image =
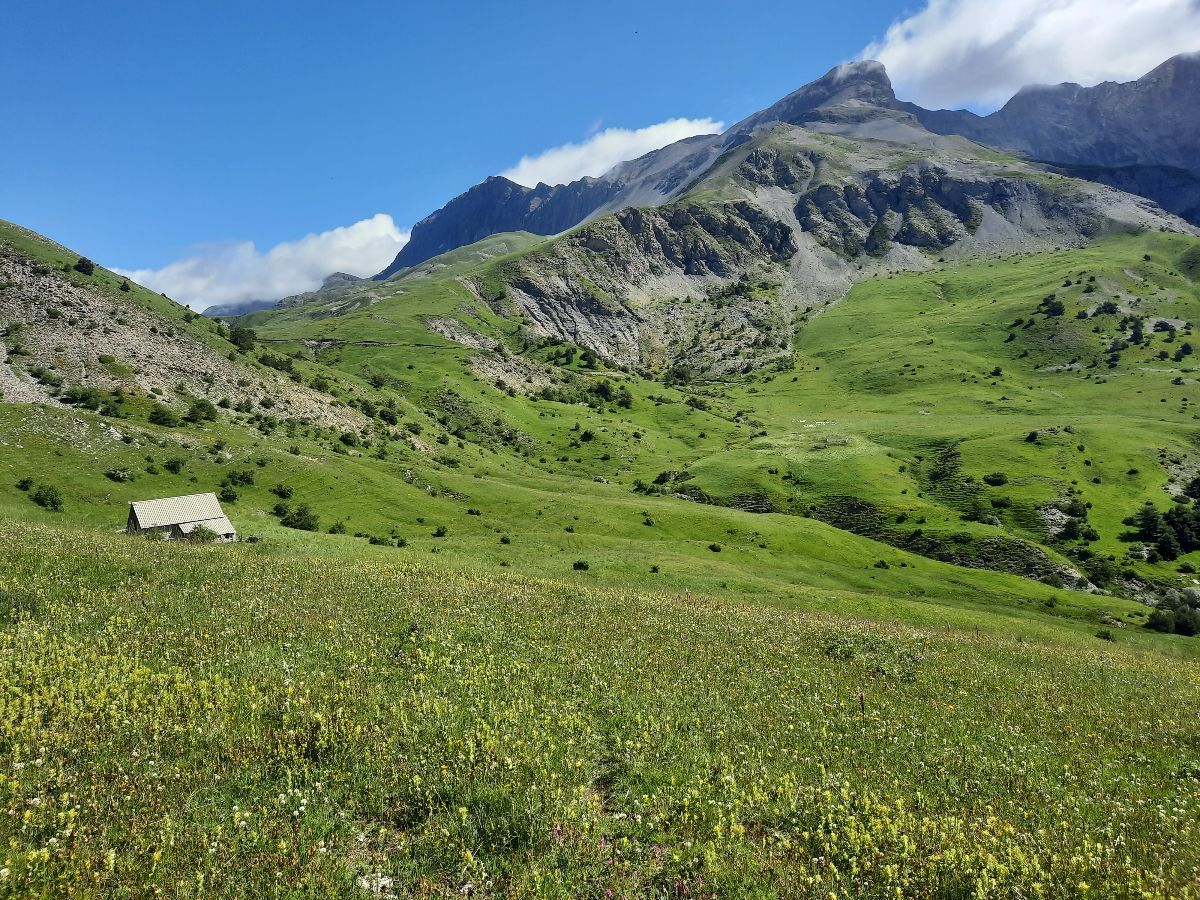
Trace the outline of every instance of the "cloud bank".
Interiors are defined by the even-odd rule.
[[[597,133],[584,142],[566,144],[546,150],[534,156],[525,156],[514,166],[499,174],[522,185],[533,187],[542,182],[553,185],[569,183],[582,177],[602,175],[618,163],[633,159],[687,137],[721,132],[725,123],[708,118],[696,119],[676,118],[638,129],[610,128]]]
[[[1175,54],[1200,50],[1200,0],[928,0],[921,11],[892,25],[883,39],[866,47],[861,56],[884,62],[902,97],[932,108],[969,106],[984,110],[999,106],[1023,86],[1071,81],[1089,86],[1106,80],[1123,81],[1134,80]]]
[[[261,253],[252,241],[196,247],[195,254],[157,269],[113,270],[139,283],[201,311],[211,305],[251,300],[272,300],[317,288],[329,274],[339,271],[359,276],[372,276],[387,266],[408,240],[409,233],[398,228],[390,215],[380,213],[356,223],[276,245]]]

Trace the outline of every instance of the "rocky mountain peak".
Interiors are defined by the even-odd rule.
[[[798,125],[821,118],[822,111],[850,105],[863,105],[891,109],[897,108],[897,101],[884,64],[873,60],[863,60],[840,64],[819,78],[793,92],[771,106],[736,124],[730,131],[735,134],[747,133],[762,125],[780,122]]]

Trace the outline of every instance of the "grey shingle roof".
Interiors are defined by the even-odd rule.
[[[214,493],[208,493],[132,502],[131,506],[139,528],[151,528],[202,522],[219,533],[226,533],[206,523],[218,520],[228,521]],[[233,531],[232,524],[227,531]]]

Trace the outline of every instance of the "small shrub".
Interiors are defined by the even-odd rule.
[[[75,271],[86,276],[93,275],[96,267],[94,262],[85,257],[80,257],[73,267]]]
[[[62,511],[64,507],[64,503],[62,495],[59,489],[52,485],[40,485],[33,494],[31,498],[33,502],[46,509],[52,511]]]
[[[344,521],[339,520],[329,527],[328,533],[332,535],[339,535],[346,534],[347,530]]]
[[[188,542],[199,544],[208,544],[216,542],[218,538],[217,533],[202,525],[196,527],[188,537]]]
[[[31,489],[34,483],[32,478],[24,477],[17,482],[15,486],[19,490],[27,492]]]
[[[582,560],[578,560],[573,563],[573,570],[578,571],[587,571],[589,568],[589,562]]]
[[[160,403],[155,403],[148,416],[149,423],[165,427],[177,427],[180,423],[180,417],[172,410],[166,406]]]
[[[292,529],[314,532],[319,529],[319,517],[308,504],[300,504],[295,508],[288,511],[281,517],[281,524]]]
[[[218,416],[216,405],[205,399],[197,399],[192,401],[187,412],[183,418],[190,423],[194,424],[206,421],[215,421]]]
[[[714,553],[721,552],[722,548],[720,544],[714,542],[709,545],[708,549]]]
[[[238,500],[238,493],[233,486],[227,484],[221,487],[218,496],[222,502],[233,503]]]
[[[448,529],[444,526],[438,526],[433,533],[433,537],[440,538],[444,537],[448,535]]]

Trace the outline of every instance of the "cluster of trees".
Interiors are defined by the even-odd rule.
[[[566,367],[572,366],[578,356],[581,367],[592,369],[599,368],[600,358],[592,349],[579,347],[554,337],[545,337],[531,344],[527,339],[525,345],[527,349],[542,349],[547,347],[551,348],[547,358],[549,362]]]
[[[1143,542],[1149,546],[1152,554],[1151,561],[1176,559],[1180,554],[1200,549],[1200,507],[1178,504],[1163,514],[1151,502],[1147,501],[1145,505],[1133,515],[1123,520],[1124,524],[1134,529],[1129,537]],[[1188,495],[1200,494],[1200,476],[1187,485]]]
[[[257,337],[255,330],[239,326],[232,329],[228,338],[237,350],[243,353],[247,353],[251,351],[256,347]]]
[[[605,378],[584,385],[576,381],[560,386],[551,385],[544,388],[534,396],[539,399],[568,404],[580,403],[601,411],[610,405],[627,409],[633,406],[633,396],[626,384],[615,384],[612,380]]]
[[[1160,605],[1151,614],[1146,623],[1147,627],[1160,632],[1192,636],[1200,633],[1200,610],[1193,606],[1193,601],[1185,594],[1178,594],[1174,592],[1160,601]]]

